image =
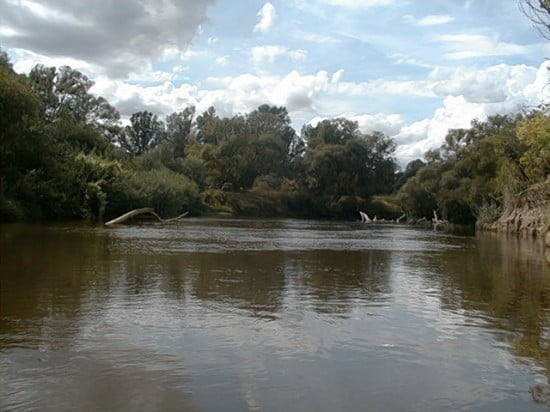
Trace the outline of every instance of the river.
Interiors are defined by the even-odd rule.
[[[145,224],[107,228],[73,224],[0,226],[0,410],[156,411],[383,411],[471,410],[498,411],[547,410],[550,406],[550,267],[537,243],[488,237],[462,237],[405,226],[371,226],[358,223],[285,220],[191,219],[168,225]]]

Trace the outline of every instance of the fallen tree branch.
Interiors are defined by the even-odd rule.
[[[164,223],[169,223],[180,219],[186,216],[189,212],[187,211],[182,214],[176,217],[168,219],[161,219],[161,222]]]
[[[168,219],[163,219],[155,212],[153,208],[142,208],[140,209],[135,209],[128,212],[116,218],[105,223],[105,226],[110,226],[116,224],[121,223],[133,217],[144,214],[149,214],[153,216],[161,223],[167,223],[175,221],[180,219],[186,216],[190,212],[186,212],[176,217]]]

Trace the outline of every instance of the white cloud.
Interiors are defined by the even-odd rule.
[[[471,121],[475,118],[482,120],[486,119],[487,115],[482,104],[468,103],[462,96],[458,97],[449,96],[444,99],[443,107],[436,109],[432,118],[419,121],[405,127],[397,134],[393,137],[399,146],[395,154],[405,163],[422,156],[428,149],[432,149],[440,147],[449,129],[458,128],[465,128],[469,127]]]
[[[296,71],[292,71],[283,77],[266,75],[262,76],[246,74],[235,77],[212,78],[208,81],[215,86],[219,86],[218,93],[213,97],[229,103],[234,113],[251,111],[261,104],[265,103],[286,106],[290,113],[297,111],[313,111],[315,102],[322,94],[326,92],[329,81],[328,73],[323,71],[310,75],[302,75]],[[205,92],[206,97],[211,92]]]
[[[329,93],[339,94],[366,95],[395,93],[404,96],[426,97],[430,96],[443,98],[442,106],[436,109],[431,117],[407,124],[402,116],[395,114],[358,114],[343,112],[335,117],[343,116],[358,122],[362,131],[366,133],[376,130],[381,131],[395,139],[398,145],[397,156],[402,164],[420,157],[429,149],[440,147],[449,129],[456,128],[468,128],[473,119],[486,120],[489,115],[516,113],[524,108],[535,107],[543,102],[550,103],[550,93],[547,86],[550,81],[549,62],[545,62],[538,68],[521,65],[496,65],[481,70],[471,67],[448,68],[442,67],[435,69],[425,81],[409,82],[399,82],[380,79],[371,82],[357,83],[338,82],[329,84]],[[312,122],[317,122],[325,117],[315,117]]]
[[[452,69],[446,68],[440,68],[433,70],[429,78],[433,80],[432,89],[437,96],[463,96],[467,102],[476,103],[496,103],[514,99],[521,99],[527,103],[523,98],[526,87],[531,84],[537,72],[536,68],[523,65],[511,66],[503,64],[480,70],[472,68],[460,67]]]
[[[311,113],[315,111],[315,104],[328,90],[328,85],[330,81],[328,73],[324,71],[303,75],[296,71],[292,71],[284,76],[279,76],[244,74],[234,77],[209,78],[207,82],[210,88],[202,88],[186,83],[176,87],[170,80],[158,85],[146,85],[132,84],[119,80],[112,80],[104,76],[97,77],[92,92],[105,97],[127,117],[133,113],[145,109],[163,116],[191,105],[196,106],[199,112],[206,110],[210,106],[214,106],[221,116],[231,116],[237,113],[246,113],[255,109],[260,105],[265,103],[286,107],[295,121],[297,113]]]
[[[300,31],[296,31],[295,36],[299,39],[315,43],[322,45],[338,43],[338,41],[336,38],[323,34],[308,32]]]
[[[335,6],[339,6],[354,9],[388,5],[392,4],[395,0],[320,0],[324,3]]]
[[[429,15],[418,19],[411,15],[407,15],[402,18],[405,22],[413,24],[417,26],[423,27],[428,26],[441,25],[449,23],[455,20],[455,18],[451,16],[447,15]]]
[[[193,59],[197,57],[203,56],[207,54],[207,51],[203,50],[198,50],[188,49],[183,52],[184,53],[179,54],[179,57],[183,60],[189,60]]]
[[[288,53],[292,60],[296,61],[301,60],[305,60],[307,57],[307,51],[302,49],[297,49],[293,50],[289,50]]]
[[[435,40],[443,44],[443,46],[447,51],[444,55],[445,58],[452,60],[458,60],[478,57],[499,56],[525,54],[529,52],[528,47],[512,43],[498,41],[498,37],[492,38],[483,35],[471,34],[451,34],[449,35],[440,35],[435,37]]]
[[[14,62],[14,68],[17,73],[29,73],[33,67],[38,64],[42,64],[49,67],[59,67],[65,65],[69,66],[85,73],[93,79],[100,75],[101,69],[81,59],[69,58],[62,58],[45,56],[31,51],[16,48],[9,51]]]
[[[421,80],[413,81],[395,81],[384,79],[378,79],[365,82],[340,82],[334,85],[332,89],[335,93],[353,96],[382,96],[393,95],[419,97],[436,97],[431,88],[430,82]]]
[[[446,24],[451,22],[455,20],[455,18],[451,16],[447,15],[430,15],[422,18],[418,20],[417,24],[420,26],[429,26]]]
[[[365,133],[371,133],[375,131],[379,131],[389,136],[394,136],[400,131],[404,124],[404,120],[400,114],[387,114],[379,113],[372,115],[367,114],[352,116],[351,119],[357,121],[361,130]]]
[[[432,68],[433,66],[418,60],[415,58],[403,53],[394,53],[389,56],[393,61],[393,64],[396,65],[405,65],[403,64],[409,65],[426,68]]]
[[[259,16],[259,20],[252,31],[256,32],[266,32],[270,30],[274,26],[277,15],[275,7],[271,3],[267,2],[264,5],[257,14]]]
[[[543,90],[550,80],[548,69],[550,62],[545,62],[537,69],[521,65],[515,66],[497,65],[481,71],[462,69],[451,70],[449,74],[441,71],[432,74],[436,77],[451,76],[446,80],[441,79],[433,86],[443,95],[447,94],[443,102],[443,106],[435,110],[432,117],[413,123],[402,128],[394,137],[399,146],[396,155],[404,162],[420,157],[429,149],[437,148],[441,145],[448,130],[454,128],[467,128],[475,117],[483,122],[489,116],[516,113],[524,108],[534,107],[544,102],[550,103],[550,95]],[[470,82],[474,73],[479,73],[476,86],[477,92],[471,89]],[[497,92],[490,92],[491,86],[498,84]],[[476,97],[477,93],[485,98]]]
[[[342,117],[357,122],[361,132],[368,134],[376,131],[381,132],[388,136],[394,136],[400,132],[404,125],[404,120],[400,114],[391,114],[379,113],[371,115],[372,114],[363,114],[359,115],[352,113],[343,113],[334,117]],[[321,121],[327,119],[327,117],[316,116],[308,123],[314,126]]]
[[[338,83],[340,82],[342,78],[344,73],[344,69],[339,69],[332,75],[331,79],[331,83]]]
[[[272,64],[278,56],[287,56],[296,61],[299,60],[304,60],[307,56],[307,51],[299,49],[295,50],[289,50],[287,47],[275,45],[267,45],[265,46],[258,46],[250,48],[250,55],[252,60],[255,65],[259,65],[266,61]]]
[[[171,71],[150,70],[144,71],[137,73],[130,73],[126,80],[130,82],[147,83],[160,83],[176,81],[184,79],[184,73],[189,70],[189,67],[183,66],[174,66]]]
[[[216,60],[217,63],[222,66],[227,66],[225,65],[229,64],[229,56],[225,55],[225,56],[218,57]]]

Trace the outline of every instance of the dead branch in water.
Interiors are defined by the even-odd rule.
[[[110,221],[105,223],[105,226],[110,226],[116,224],[121,223],[133,217],[144,214],[149,214],[153,216],[161,223],[168,223],[173,222],[182,218],[186,216],[190,212],[186,212],[176,217],[168,219],[163,219],[155,212],[153,208],[142,208],[140,209],[135,209],[128,212]]]

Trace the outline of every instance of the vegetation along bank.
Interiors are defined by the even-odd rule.
[[[484,121],[473,120],[470,128],[449,130],[443,145],[399,170],[394,154],[396,146],[392,139],[379,132],[363,134],[356,123],[344,118],[325,120],[296,132],[284,107],[262,105],[252,112],[227,118],[219,116],[213,107],[200,114],[192,106],[161,119],[148,111],[133,113],[127,126],[122,125],[118,111],[103,98],[90,94],[93,82],[81,73],[66,66],[57,68],[38,65],[27,76],[14,71],[5,53],[0,53],[0,122],[1,156],[0,217],[2,221],[41,221],[67,219],[108,220],[135,208],[151,207],[162,217],[176,216],[188,210],[191,214],[224,213],[234,215],[358,219],[358,210],[383,219],[395,219],[405,213],[411,218],[432,218],[434,210],[450,223],[475,225],[482,230],[542,236],[549,230],[550,119],[548,106],[525,110],[512,115],[494,116]]]

